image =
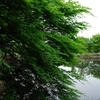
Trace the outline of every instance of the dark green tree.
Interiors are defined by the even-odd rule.
[[[83,54],[86,53],[88,53],[90,48],[89,49],[89,45],[90,41],[89,38],[81,37],[77,37],[76,42],[80,44],[80,48],[81,48]]]
[[[92,48],[90,48],[92,52],[97,53],[99,53],[100,51],[100,34],[96,34],[95,36],[94,34],[90,40],[90,47]]]
[[[72,87],[70,86],[73,86],[73,81],[72,76],[76,78],[76,73],[70,73],[59,68],[59,66],[66,66],[75,62],[76,59],[75,54],[79,52],[80,50],[77,43],[74,41],[76,38],[78,32],[83,29],[86,29],[88,23],[84,22],[78,22],[78,18],[82,17],[82,13],[89,13],[89,8],[81,6],[78,2],[74,2],[70,0],[66,3],[62,0],[0,0],[0,80],[4,81],[5,83],[5,95],[3,99],[4,100],[78,100],[78,91]]]

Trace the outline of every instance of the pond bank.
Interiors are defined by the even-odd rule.
[[[89,54],[79,55],[77,56],[82,59],[93,60],[100,61],[100,53],[87,53]]]

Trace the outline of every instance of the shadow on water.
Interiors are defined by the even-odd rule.
[[[85,94],[85,96],[81,95],[81,96],[80,100],[100,100],[100,60],[96,59],[98,60],[95,59],[94,61],[93,59],[89,60],[85,59],[87,60],[79,62],[76,66],[77,73],[86,78],[87,81],[83,81],[81,82],[77,81],[76,86],[76,88]]]

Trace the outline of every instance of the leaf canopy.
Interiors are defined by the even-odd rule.
[[[38,100],[78,100],[78,93],[79,93],[76,89],[72,88],[73,84],[73,80],[71,76],[76,76],[76,74],[74,73],[68,72],[63,70],[58,67],[60,66],[66,66],[70,64],[73,64],[76,60],[75,54],[76,54],[80,51],[78,47],[78,43],[75,42],[76,37],[78,32],[83,29],[87,29],[86,28],[88,24],[85,22],[78,22],[77,18],[83,14],[84,13],[89,13],[89,8],[81,6],[78,2],[71,1],[65,2],[61,0],[8,0],[1,0],[0,3],[0,48],[1,52],[0,57],[1,55],[0,62],[0,79],[5,81],[6,90],[5,91],[6,93],[3,99],[4,100],[33,100],[31,99]]]

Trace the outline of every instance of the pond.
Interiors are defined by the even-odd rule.
[[[80,81],[82,82],[78,81],[76,83],[76,85],[75,85],[78,90],[85,94],[86,95],[81,95],[80,98],[80,100],[100,100],[100,86],[99,88],[100,84],[100,62],[97,58],[97,61],[96,59],[94,60],[85,60],[84,62],[80,62],[76,67],[76,72],[77,70],[78,74],[82,75],[87,81]]]

